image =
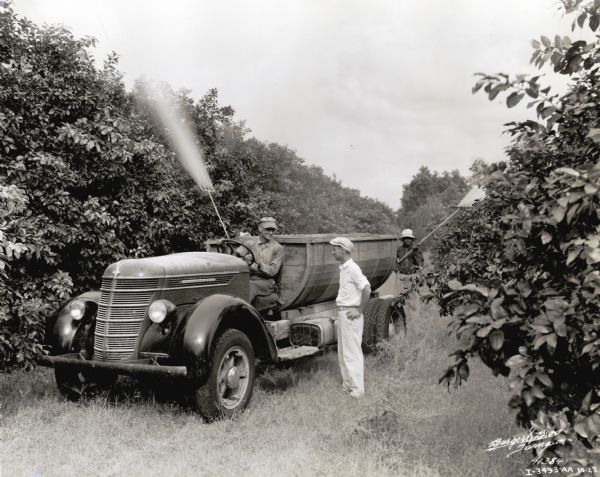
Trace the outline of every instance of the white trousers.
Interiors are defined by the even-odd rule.
[[[349,310],[338,310],[337,329],[337,341],[338,357],[343,383],[344,390],[364,394],[364,360],[361,346],[364,322],[363,315],[354,320],[348,319],[346,315]]]

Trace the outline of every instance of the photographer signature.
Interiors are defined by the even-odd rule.
[[[500,438],[490,441],[485,451],[489,452],[501,449],[506,449],[509,451],[505,457],[508,457],[515,453],[535,449],[540,452],[549,447],[556,444],[564,444],[565,438],[559,437],[563,430],[547,430],[535,431],[531,428],[528,433],[519,436],[515,436],[505,439]]]

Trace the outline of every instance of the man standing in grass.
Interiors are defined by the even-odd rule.
[[[397,274],[396,278],[397,282],[397,294],[404,295],[406,301],[407,294],[415,289],[416,284],[415,279],[423,266],[424,260],[422,252],[419,250],[418,245],[414,245],[415,237],[412,229],[404,229],[401,233],[401,239],[402,243],[397,249],[396,265],[395,270]],[[398,308],[399,313],[393,315],[395,330],[399,330],[400,320],[406,333],[406,312],[403,305]]]
[[[338,308],[337,331],[337,341],[338,357],[343,383],[343,387],[353,398],[361,398],[364,394],[364,360],[361,345],[364,322],[363,315],[363,310],[370,296],[371,290],[369,282],[362,272],[359,266],[352,260],[351,255],[353,248],[352,242],[344,237],[337,237],[329,242],[333,247],[333,256],[340,264],[340,272],[339,289],[336,301]]]

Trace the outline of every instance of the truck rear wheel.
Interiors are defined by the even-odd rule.
[[[375,329],[378,310],[382,303],[381,298],[375,298],[369,300],[365,306],[363,313],[364,321],[362,343],[362,348],[365,353],[369,353],[373,352],[376,344],[375,335]]]
[[[402,329],[404,334],[406,337],[407,332],[406,313],[404,308],[404,304],[400,303],[389,304],[391,308],[390,327],[390,336],[399,334]]]
[[[390,323],[392,323],[392,315],[393,309],[390,300],[381,300],[381,304],[379,305],[375,319],[374,334],[374,343],[375,345],[385,340],[389,339],[390,333]]]
[[[233,417],[243,411],[250,400],[252,394],[255,375],[255,357],[252,345],[246,335],[237,329],[229,329],[222,334],[217,341],[212,354],[208,379],[203,385],[196,388],[193,394],[193,401],[200,414],[208,420]]]

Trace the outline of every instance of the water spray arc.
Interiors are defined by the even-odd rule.
[[[145,97],[144,101],[159,124],[168,131],[168,139],[180,164],[202,191],[207,192],[226,237],[230,238],[225,225],[213,197],[214,188],[200,147],[190,126],[190,122],[183,114],[176,111],[172,102],[167,100],[164,95],[154,86],[146,82],[141,86]]]

